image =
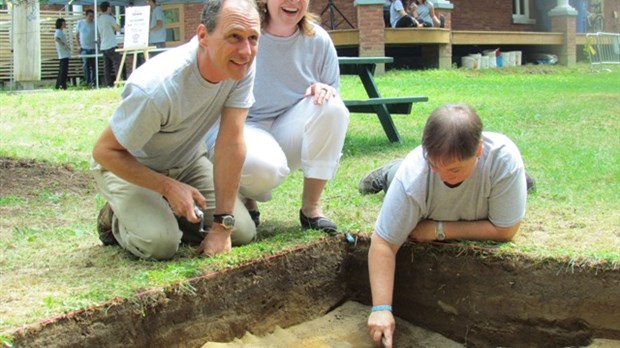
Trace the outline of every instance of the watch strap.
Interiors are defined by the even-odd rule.
[[[442,241],[445,240],[444,224],[443,221],[437,221],[436,226],[435,234],[436,240]]]

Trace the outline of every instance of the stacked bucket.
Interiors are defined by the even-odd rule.
[[[470,54],[461,58],[461,64],[463,68],[468,69],[475,69],[473,70],[501,67],[509,67],[522,65],[522,51],[516,51],[500,52],[498,48],[493,50],[486,50],[482,53]]]

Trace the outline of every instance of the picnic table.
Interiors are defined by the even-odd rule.
[[[398,131],[392,120],[391,114],[410,114],[413,103],[428,101],[428,97],[424,96],[390,97],[382,97],[374,81],[374,74],[377,64],[388,63],[393,63],[393,57],[339,57],[340,75],[358,75],[367,93],[368,99],[354,99],[344,100],[344,103],[351,113],[376,113],[381,124],[390,142],[400,142],[400,136]]]

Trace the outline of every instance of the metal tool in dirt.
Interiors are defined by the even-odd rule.
[[[198,206],[194,205],[194,211],[196,215],[196,216],[200,218],[199,232],[202,233],[207,233],[209,232],[204,229],[204,213]]]

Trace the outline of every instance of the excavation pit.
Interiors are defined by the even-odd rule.
[[[268,335],[274,331],[318,318],[350,301],[367,306],[371,304],[367,267],[368,239],[359,235],[353,245],[335,237],[224,271],[195,278],[184,284],[144,292],[127,299],[120,299],[95,307],[70,313],[21,328],[13,333],[14,347],[201,347],[207,342],[227,342],[243,336],[248,332],[256,336]],[[407,243],[398,251],[394,303],[395,315],[414,325],[430,330],[469,347],[507,346],[514,347],[561,347],[590,345],[594,339],[620,340],[620,272],[617,268],[602,264],[580,264],[568,259],[531,259],[521,255],[456,244]]]

